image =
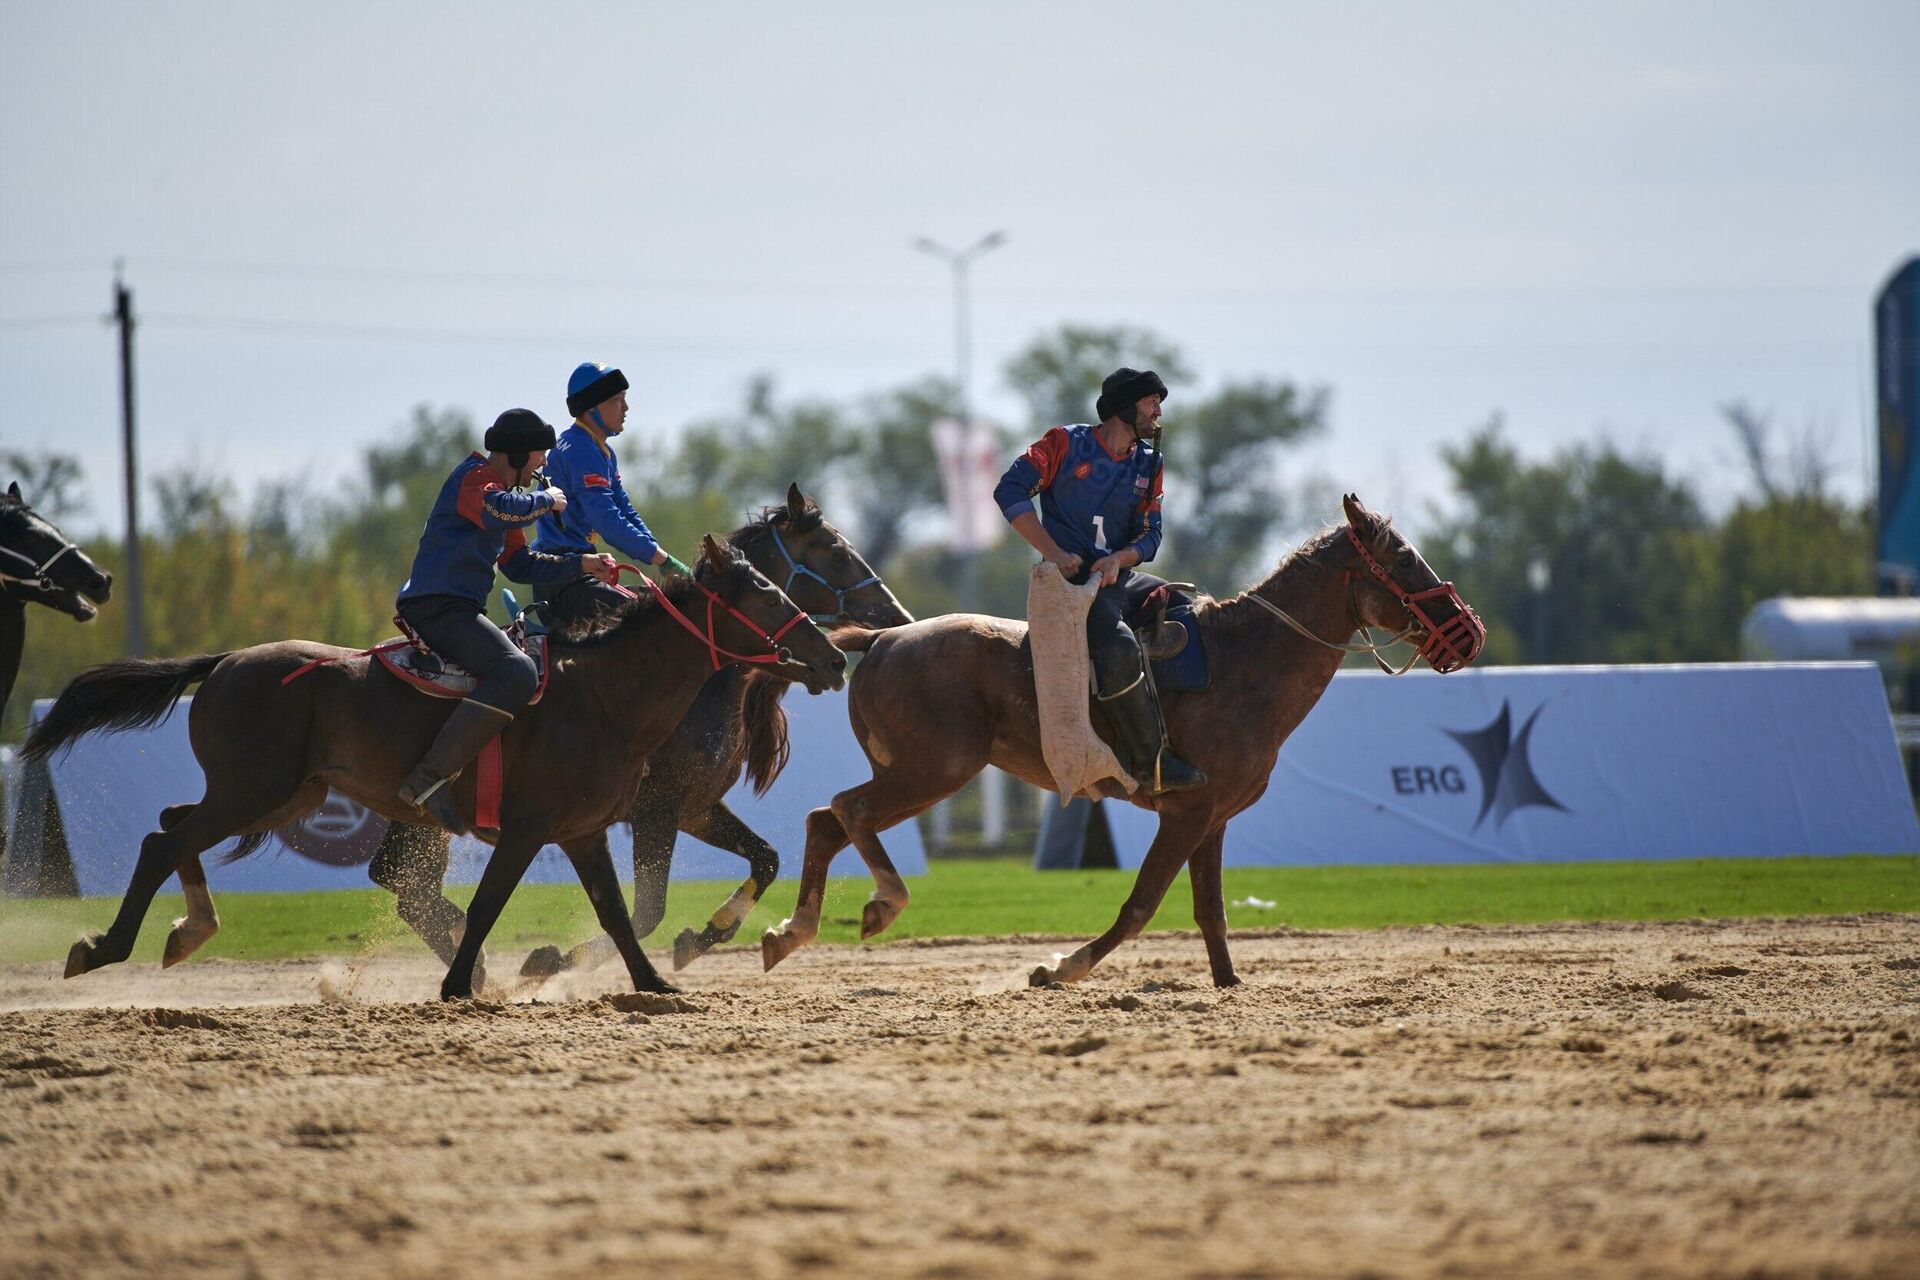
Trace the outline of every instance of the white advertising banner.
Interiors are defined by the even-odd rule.
[[[1282,749],[1266,794],[1228,826],[1223,854],[1228,865],[1419,864],[1673,859],[1920,851],[1920,836],[1879,672],[1868,662],[1485,669],[1447,675],[1342,671]],[[1153,839],[1157,817],[1132,805],[1104,802],[1121,862],[1136,867]]]
[[[143,837],[155,828],[162,807],[199,800],[204,778],[188,744],[188,699],[181,699],[170,719],[152,730],[86,735],[49,762],[51,780],[78,890],[83,895],[119,895],[126,889]],[[812,696],[795,689],[784,701],[792,750],[790,763],[765,797],[755,797],[743,781],[728,795],[728,806],[780,852],[782,878],[797,877],[804,849],[806,813],[869,774],[848,722],[844,693]],[[343,797],[330,795],[327,803],[303,822],[270,838],[257,852],[228,866],[218,860],[230,841],[202,856],[214,891],[297,890],[370,887],[366,866],[381,843],[388,822]],[[672,873],[675,879],[744,879],[747,863],[734,854],[710,848],[682,833],[677,840]],[[888,849],[903,874],[923,874],[926,861],[915,824],[905,824],[886,835]],[[490,849],[476,839],[455,840],[447,878],[454,883],[477,882]],[[526,877],[528,882],[577,883],[577,875],[561,850],[549,845],[538,854]],[[631,878],[631,833],[623,823],[609,834],[615,862],[623,882]],[[850,848],[833,864],[835,874],[865,874],[864,864]],[[20,846],[17,829],[9,860],[34,856]],[[50,704],[42,700],[33,707],[36,721]]]

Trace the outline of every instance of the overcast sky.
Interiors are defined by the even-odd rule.
[[[81,452],[93,490],[92,518],[118,528],[117,370],[106,311],[117,257],[136,293],[143,466],[217,467],[243,484],[299,473],[317,488],[346,481],[354,452],[427,402],[468,408],[482,422],[519,403],[560,419],[567,371],[586,357],[619,363],[635,381],[637,429],[661,435],[734,404],[750,373],[771,370],[787,393],[849,397],[953,366],[950,277],[908,243],[921,234],[956,245],[1001,228],[1010,240],[975,266],[975,383],[987,414],[1026,426],[998,371],[1007,354],[1060,321],[1149,325],[1184,346],[1202,382],[1175,388],[1168,410],[1231,377],[1284,377],[1332,389],[1332,433],[1292,459],[1418,527],[1425,504],[1447,498],[1437,450],[1498,412],[1530,455],[1602,436],[1660,452],[1719,503],[1744,479],[1718,405],[1741,397],[1822,438],[1846,492],[1863,493],[1870,473],[1870,305],[1881,282],[1920,246],[1920,3],[1130,3],[194,4],[0,1],[0,446]]]

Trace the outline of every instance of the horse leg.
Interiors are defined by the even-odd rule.
[[[656,929],[665,912],[667,880],[678,821],[677,798],[664,803],[641,799],[630,815],[634,872],[632,930],[637,938],[645,938]],[[613,938],[604,932],[565,951],[549,943],[534,949],[523,963],[520,976],[545,978],[573,968],[596,968],[620,954]]]
[[[778,875],[779,861],[777,851],[720,801],[706,811],[683,822],[682,829],[709,845],[736,853],[749,863],[749,877],[713,914],[700,932],[684,928],[674,943],[673,966],[678,971],[719,943],[730,941]],[[636,872],[636,898],[640,883]]]
[[[1195,919],[1206,946],[1212,976],[1216,987],[1238,986],[1241,981],[1235,974],[1227,943],[1227,927],[1221,869],[1224,830],[1223,826],[1205,837],[1189,857],[1188,871],[1193,897]]]
[[[960,772],[956,766],[933,778],[889,771],[835,796],[830,807],[813,810],[806,819],[808,836],[794,916],[767,930],[762,939],[763,968],[768,969],[817,936],[828,868],[834,855],[856,839],[856,828],[869,845],[860,850],[875,878],[876,890],[863,912],[863,938],[884,929],[908,903],[908,892],[874,833],[916,815],[958,790],[973,772]]]
[[[303,788],[279,804],[243,804],[236,796],[210,797],[190,806],[171,806],[162,814],[162,829],[149,833],[143,840],[131,881],[115,919],[104,933],[85,935],[71,946],[63,974],[67,979],[128,958],[141,924],[156,892],[169,876],[181,871],[184,886],[196,872],[202,892],[205,887],[204,873],[198,865],[198,855],[233,835],[276,825],[272,820],[281,815],[290,818],[311,809],[325,793]],[[184,870],[188,858],[195,862],[192,871]],[[211,912],[210,894],[205,907]]]
[[[467,918],[460,908],[445,897],[443,891],[449,851],[444,831],[418,824],[392,822],[368,867],[370,880],[394,894],[397,914],[432,950],[444,965],[451,963]]]
[[[466,926],[442,984],[441,999],[445,1001],[472,997],[476,983],[476,966],[486,937],[495,923],[503,907],[547,837],[547,828],[510,824],[501,830],[467,911]]]
[[[611,939],[627,966],[634,990],[673,994],[677,989],[661,978],[641,949],[614,868],[606,837],[603,831],[594,836],[561,845],[574,866],[605,935]]]
[[[180,860],[176,869],[186,901],[188,914],[173,921],[163,952],[162,967],[169,968],[189,958],[219,930],[219,921],[199,855],[194,853]]]
[[[1198,824],[1174,824],[1163,814],[1159,829],[1137,875],[1134,886],[1112,926],[1098,938],[1067,955],[1057,957],[1054,964],[1037,966],[1029,976],[1030,985],[1040,987],[1056,982],[1065,983],[1081,980],[1098,962],[1125,941],[1139,934],[1153,917],[1172,882],[1204,837]]]

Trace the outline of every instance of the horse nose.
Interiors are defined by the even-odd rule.
[[[832,654],[829,664],[830,669],[836,673],[843,672],[847,665],[846,655],[836,650]]]
[[[95,581],[86,593],[98,602],[105,603],[111,595],[112,581],[112,574],[105,572],[101,572],[95,575]]]

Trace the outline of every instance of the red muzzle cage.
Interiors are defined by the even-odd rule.
[[[1484,624],[1460,596],[1453,583],[1445,582],[1419,592],[1407,592],[1372,555],[1350,523],[1345,530],[1369,574],[1402,603],[1414,624],[1425,634],[1418,651],[1436,673],[1446,674],[1461,669],[1475,660],[1483,648],[1486,633]],[[1454,612],[1442,622],[1436,622],[1424,602],[1437,601],[1452,604]]]

